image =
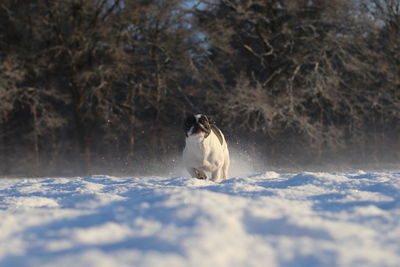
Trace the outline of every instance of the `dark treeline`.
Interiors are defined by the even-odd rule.
[[[184,118],[190,111],[211,114],[226,134],[232,146],[264,157],[266,165],[292,167],[318,165],[329,162],[338,164],[342,160],[350,164],[399,163],[400,152],[400,2],[395,0],[348,1],[344,0],[119,0],[1,0],[0,5],[0,175],[45,175],[84,174],[96,172],[123,173],[154,171],[153,166],[166,166],[179,156],[184,137],[181,125]]]

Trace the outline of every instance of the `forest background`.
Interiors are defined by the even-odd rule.
[[[182,123],[187,113],[198,112],[209,114],[223,130],[233,150],[255,158],[269,168],[318,168],[397,166],[400,161],[400,0],[160,0],[1,0],[0,5],[0,176],[25,175],[85,175],[89,173],[120,174],[153,173],[177,162],[184,143]]]

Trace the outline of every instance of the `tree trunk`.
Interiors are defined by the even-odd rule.
[[[37,107],[36,103],[34,103],[31,110],[32,110],[33,120],[33,140],[34,160],[34,171],[37,172],[40,170],[40,164],[39,143],[39,139],[38,126],[39,128],[37,117]]]
[[[72,89],[74,110],[74,114],[76,137],[78,142],[79,156],[80,161],[78,165],[83,175],[88,175],[90,171],[91,150],[90,149],[90,138],[88,135],[87,129],[85,125],[85,121],[83,112],[82,108],[83,104],[83,90],[78,89],[76,85],[72,84],[73,88]]]

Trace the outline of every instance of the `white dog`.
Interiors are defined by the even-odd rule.
[[[184,124],[184,128],[186,135],[186,144],[183,153],[183,162],[191,176],[200,179],[207,179],[205,172],[211,172],[211,180],[216,181],[220,181],[228,178],[228,170],[230,162],[228,147],[223,134],[210,120],[206,115],[199,114],[188,116]]]

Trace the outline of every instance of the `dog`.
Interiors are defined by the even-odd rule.
[[[208,117],[202,114],[195,114],[187,117],[184,123],[184,129],[186,136],[186,143],[183,152],[183,163],[190,175],[194,178],[203,179],[207,179],[207,176],[205,172],[211,172],[211,181],[221,181],[227,179],[230,160],[228,147],[223,133],[216,127],[214,122]]]

